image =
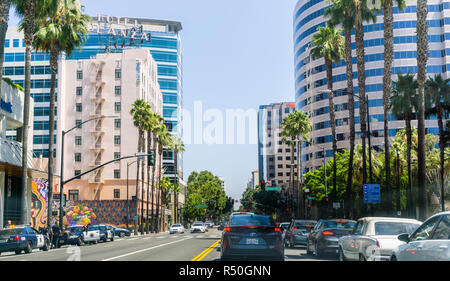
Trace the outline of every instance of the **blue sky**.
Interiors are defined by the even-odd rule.
[[[214,108],[225,112],[226,109],[258,109],[259,105],[284,101],[294,101],[294,76],[292,18],[296,0],[121,0],[82,0],[87,14],[95,16],[99,14],[115,16],[163,19],[180,21],[184,27],[182,33],[184,97],[183,101],[185,109],[192,110],[195,101],[202,101],[204,110]],[[225,179],[227,195],[238,199],[246,187],[252,171],[258,169],[257,152],[257,145],[193,145],[186,146],[184,157],[184,175],[185,181],[192,171],[209,170]],[[13,16],[9,24],[17,24],[17,19]]]

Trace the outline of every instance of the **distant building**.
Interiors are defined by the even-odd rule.
[[[222,189],[225,190],[225,182],[224,178],[220,177],[219,178],[219,179],[221,182]]]
[[[259,175],[259,170],[255,170],[257,171],[252,171],[252,187],[255,188],[260,184]]]
[[[282,142],[281,131],[281,124],[282,120],[295,110],[295,104],[291,102],[283,102],[260,106],[258,117],[258,163],[259,167],[258,174],[258,182],[263,179],[267,182],[276,185],[289,182],[290,178],[291,152],[291,147]],[[294,163],[298,162],[296,154],[297,150],[295,148],[294,155]],[[297,163],[294,168],[294,171],[297,167]]]

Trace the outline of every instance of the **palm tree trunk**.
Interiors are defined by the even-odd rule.
[[[155,163],[154,162],[154,166],[152,166],[152,182],[151,193],[152,191],[151,200],[151,231],[154,232],[156,227],[155,222],[156,218],[155,218],[155,207],[154,209],[155,201],[155,194],[154,196],[155,190],[155,179],[156,163]],[[154,158],[155,156],[155,162],[156,162],[156,152],[155,146],[157,146],[156,135],[155,133],[152,134],[153,140],[153,144],[152,149],[155,149],[155,153]],[[158,213],[156,213],[156,216],[157,218]],[[156,204],[158,203],[157,201]]]
[[[29,148],[28,144],[30,127],[30,106],[31,72],[31,54],[34,35],[34,1],[28,0],[25,4],[25,12],[23,20],[24,28],[24,37],[26,46],[25,53],[25,83],[24,88],[25,92],[24,101],[23,124],[22,137],[22,200],[22,205],[21,224],[26,224],[28,225],[31,219],[31,212],[28,200],[28,156]]]
[[[144,231],[144,221],[146,221],[144,218],[144,201],[145,181],[145,176],[144,165],[145,167],[144,161],[141,161],[141,192],[142,196],[141,205],[141,224],[140,231],[142,235]],[[142,152],[146,151],[145,150],[145,140],[144,131],[142,131]],[[147,191],[147,196],[148,194],[148,189]]]
[[[418,88],[418,195],[419,215],[419,219],[425,220],[427,217],[427,202],[426,179],[426,171],[425,140],[425,97],[424,92],[426,80],[426,67],[428,59],[427,53],[428,49],[428,43],[427,36],[428,32],[427,17],[427,0],[417,0],[417,23],[416,27],[417,39],[417,58],[418,72],[417,76]]]
[[[336,128],[335,113],[334,106],[333,93],[332,70],[332,61],[325,56],[325,61],[327,76],[327,81],[329,93],[328,92],[329,109],[330,119],[332,134],[333,159],[333,201],[336,202],[337,198],[337,170],[336,157],[337,149]]]
[[[294,211],[294,191],[295,187],[294,186],[294,178],[294,155],[295,145],[294,141],[295,139],[293,136],[292,138],[291,151],[291,162],[290,171],[291,189],[291,208],[290,213],[291,211],[291,216],[293,219],[295,214]]]
[[[443,213],[445,210],[445,203],[444,174],[444,170],[445,144],[444,140],[443,119],[443,109],[439,100],[438,100],[436,104],[437,110],[438,125],[439,131],[439,137],[440,159],[440,172],[441,194],[441,207]]]
[[[51,82],[50,95],[49,118],[49,149],[48,172],[48,206],[47,223],[48,227],[51,227],[52,209],[53,190],[54,164],[54,159],[53,155],[54,145],[54,139],[55,109],[55,98],[56,80],[56,76],[58,65],[58,51],[54,50],[50,52]]]
[[[175,148],[174,153],[174,165],[175,179],[174,198],[174,222],[177,223],[178,223],[178,200],[177,196],[178,182],[178,170],[177,163],[178,157],[177,148]]]
[[[365,83],[366,79],[365,68],[365,62],[364,37],[362,20],[361,1],[359,0],[355,0],[355,33],[356,49],[357,61],[358,83],[358,91],[360,99],[359,113],[360,115],[360,124],[362,140],[362,148],[363,184],[367,184],[366,152],[366,108],[361,101],[365,101],[366,97],[365,90]],[[363,189],[362,187],[360,190],[360,209],[363,215],[366,213],[366,207],[363,200],[364,196]]]
[[[390,100],[392,89],[392,69],[393,47],[393,2],[390,0],[384,2],[384,38],[385,44],[384,49],[384,66],[383,89],[383,98],[384,120],[384,127],[385,173],[386,209],[387,214],[388,216],[392,215],[392,201],[391,178],[390,155],[389,148],[390,150],[389,135],[388,116],[390,105]]]
[[[413,189],[412,182],[411,160],[412,135],[411,123],[411,119],[409,115],[409,114],[405,114],[405,122],[407,138],[407,163],[408,177],[407,208],[408,216],[411,217],[416,217],[414,206],[415,206],[417,201],[416,200],[415,196],[416,192],[413,192],[412,187]]]
[[[135,235],[137,235],[137,226],[139,221],[140,221],[138,217],[139,195],[139,170],[141,162],[138,158],[137,162],[136,181],[136,188],[135,192],[136,196],[136,220],[134,221],[135,227]],[[139,134],[138,141],[138,152],[141,152],[141,145],[142,139],[141,135],[142,133],[140,129],[139,130],[138,136]]]
[[[300,155],[299,147],[300,141],[300,136],[298,137],[297,148],[297,159],[296,163],[297,167],[297,198],[299,209],[298,207],[297,214],[299,218],[301,218],[302,208],[302,206],[300,198],[300,191],[301,187],[300,178],[300,165],[299,167]]]
[[[4,69],[3,68],[4,56],[4,50],[6,33],[8,28],[9,14],[11,4],[11,0],[4,0],[0,2],[0,70]],[[0,82],[1,84],[3,73],[3,71],[0,71]],[[2,95],[1,90],[1,86],[0,88],[0,99]]]
[[[156,223],[155,222],[156,228],[155,232],[159,233],[160,227],[160,216],[159,218],[160,213],[160,209],[162,205],[160,201],[161,195],[160,197],[161,191],[161,186],[160,182],[161,174],[161,168],[158,169],[158,186],[156,200],[156,219],[155,217]],[[161,156],[161,153],[159,148],[160,146],[159,142],[156,141],[155,144],[155,153],[157,150],[160,154]],[[155,179],[155,175],[156,169],[154,169],[153,172],[153,176]],[[161,163],[162,159],[161,158],[159,162]],[[155,163],[155,167],[156,167],[157,163]],[[160,164],[158,162],[159,168],[160,166]],[[156,160],[156,156],[155,154],[155,158]]]
[[[349,119],[350,139],[350,149],[349,164],[347,181],[345,206],[346,208],[345,215],[348,219],[350,216],[350,212],[352,204],[351,201],[351,197],[353,178],[353,164],[355,145],[355,115],[353,91],[353,67],[352,58],[351,35],[351,30],[345,30],[345,40],[346,74],[347,80],[348,102]]]
[[[147,193],[146,212],[146,224],[145,231],[148,235],[150,233],[149,218],[149,201],[150,179],[150,167],[151,166],[147,165]],[[151,130],[148,130],[147,133],[147,154],[150,154],[151,144],[152,141],[151,136]],[[152,195],[152,211],[151,215],[153,218],[153,192]],[[153,190],[153,186],[152,184],[152,188]],[[152,226],[153,228],[153,223]]]

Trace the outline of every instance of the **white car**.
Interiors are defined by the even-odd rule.
[[[93,244],[97,244],[100,240],[100,231],[99,226],[95,225],[90,225],[92,226],[88,226],[87,230],[83,232],[83,242],[86,243]]]
[[[392,251],[405,242],[398,239],[398,235],[404,233],[411,233],[420,226],[421,222],[417,220],[411,219],[380,217],[366,217],[358,220],[351,234],[340,238],[338,242],[338,248],[339,260],[379,261],[380,260],[389,261],[391,258]]]
[[[410,235],[406,233],[398,236],[399,239],[405,242],[393,251],[391,258],[392,261],[450,261],[450,212],[448,212],[439,213],[432,216],[428,219],[415,231]]]
[[[184,233],[185,231],[184,227],[180,224],[176,224],[172,225],[169,229],[169,233],[171,234],[178,233]]]
[[[190,232],[192,233],[196,232],[200,232],[205,233],[206,231],[206,225],[204,223],[200,222],[195,222],[191,225]]]

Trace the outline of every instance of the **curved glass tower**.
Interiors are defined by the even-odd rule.
[[[328,97],[326,93],[320,92],[327,89],[326,70],[323,58],[310,59],[310,45],[313,35],[319,26],[325,26],[327,20],[324,16],[324,11],[331,4],[324,0],[299,0],[295,8],[294,17],[295,92],[296,109],[309,113],[313,128],[311,135],[312,144],[303,150],[304,172],[315,169],[323,165],[324,157],[328,158],[332,157],[332,140],[329,114]],[[366,92],[369,98],[369,109],[372,137],[372,147],[377,150],[383,150],[384,144],[382,85],[384,65],[383,16],[380,12],[375,23],[364,23],[364,34],[366,81]],[[440,73],[447,79],[447,70],[450,66],[450,34],[450,1],[429,0],[428,4],[429,46],[429,57],[427,69],[427,74],[431,76]],[[400,12],[398,7],[394,6],[394,38],[393,81],[396,81],[397,73],[417,73],[416,18],[416,1],[407,0],[407,8]],[[346,87],[346,66],[344,60],[333,64],[333,79],[334,99],[336,118],[336,131],[338,143],[338,149],[349,149],[348,98],[345,93]],[[396,119],[393,115],[389,113],[389,136],[394,137],[399,129],[404,128],[404,121]],[[352,35],[354,90],[356,95],[358,92],[355,39]],[[359,100],[355,97],[356,144],[361,143],[360,137]],[[436,118],[432,117],[426,123],[427,133],[438,134]],[[413,126],[417,126],[417,121],[413,120]]]

